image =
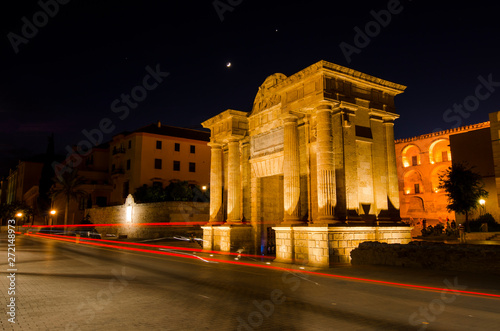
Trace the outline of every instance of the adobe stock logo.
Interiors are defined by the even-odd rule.
[[[52,165],[56,175],[60,180],[65,172],[70,172],[82,162],[84,157],[88,155],[92,152],[92,148],[99,145],[104,142],[105,134],[111,134],[116,128],[115,121],[107,117],[103,117],[99,122],[98,127],[88,130],[84,128],[81,132],[86,137],[77,143],[75,150],[68,144],[65,149],[67,153],[66,159],[61,163],[53,162]],[[131,89],[129,94],[123,93],[111,103],[111,112],[119,115],[118,118],[123,121],[129,116],[131,109],[134,110],[147,98],[148,93],[156,89],[171,73],[161,71],[159,63],[154,69],[148,65],[145,67],[146,75],[142,78],[141,83],[135,86]]]
[[[228,11],[231,12],[233,11],[235,7],[239,6],[243,1],[244,0],[226,0],[225,2],[221,0],[214,0],[212,4],[219,17],[220,21],[223,22],[225,18],[224,13]]]
[[[67,4],[71,0],[48,0],[45,2],[41,0],[37,4],[43,9],[33,14],[31,22],[25,15],[20,19],[23,23],[21,28],[20,35],[13,32],[8,32],[7,37],[15,53],[19,53],[19,46],[23,44],[28,44],[29,40],[34,38],[38,33],[40,28],[45,27],[48,23],[50,18],[54,18],[58,13],[61,5]]]
[[[450,123],[454,122],[452,128],[459,128],[462,124],[462,119],[466,119],[470,117],[470,113],[475,112],[480,106],[481,101],[487,100],[496,90],[496,88],[500,87],[500,81],[493,81],[493,74],[490,73],[486,78],[480,75],[476,78],[479,82],[476,86],[473,93],[465,97],[461,103],[454,103],[452,107],[447,109],[443,114],[443,119],[446,123]],[[442,128],[436,128],[433,132],[442,131]]]

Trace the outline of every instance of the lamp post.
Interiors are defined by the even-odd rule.
[[[483,216],[485,213],[485,201],[484,199],[480,199],[479,202],[479,203],[481,206],[480,216]]]
[[[22,212],[18,212],[17,214],[16,212],[16,216],[18,219],[16,223],[17,223],[17,232],[19,232],[19,224],[21,220],[22,216],[23,218],[23,214]]]
[[[49,213],[50,215],[50,225],[53,225],[53,219],[52,217],[57,214],[56,210],[52,209],[52,211],[51,209]]]

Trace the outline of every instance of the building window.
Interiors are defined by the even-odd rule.
[[[127,181],[123,183],[123,198],[127,198],[127,197],[129,193],[129,181]]]
[[[196,164],[194,162],[190,162],[189,165],[189,172],[195,172],[196,170]]]
[[[175,143],[174,148],[174,150],[178,152],[179,150],[180,152],[180,144],[179,143]]]
[[[126,169],[129,170],[130,170],[131,166],[131,161],[132,160],[128,159],[126,165]]]
[[[420,188],[419,184],[414,184],[415,195],[416,194],[422,193],[420,192]]]
[[[92,165],[94,164],[94,160],[93,155],[92,153],[89,157],[87,157],[85,161],[86,161],[86,165]]]
[[[112,164],[111,171],[114,172],[116,168],[115,164]]]
[[[162,169],[162,160],[160,159],[155,159],[155,169]]]
[[[418,157],[416,156],[412,156],[412,166],[417,166],[418,164]]]
[[[161,151],[162,147],[162,141],[156,141],[156,149],[160,149]]]
[[[190,145],[190,153],[194,154],[195,152],[195,145]]]
[[[448,155],[447,151],[443,151],[442,154],[442,160],[443,162],[447,162],[448,160]]]
[[[173,170],[176,171],[180,171],[180,161],[173,161]]]
[[[132,143],[130,139],[128,142],[128,148],[131,149],[132,147]]]

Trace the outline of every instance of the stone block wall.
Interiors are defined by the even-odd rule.
[[[461,271],[484,272],[500,274],[500,246],[492,245],[461,245],[419,241],[417,242],[412,242],[406,245],[396,244],[390,244],[375,242],[365,242],[351,252],[352,260],[352,264],[359,264],[382,265],[446,270]]]
[[[488,240],[493,237],[497,235],[500,235],[500,232],[473,232],[471,233],[465,233],[466,241],[469,240]]]
[[[336,263],[349,263],[351,251],[359,246],[362,242],[375,240],[387,243],[399,243],[404,244],[411,241],[411,227],[401,226],[341,226],[327,227],[298,226],[294,227],[274,227],[276,234],[276,261],[280,262],[306,264],[312,266],[327,267]]]
[[[209,216],[209,203],[201,202],[182,202],[161,202],[155,203],[133,204],[132,213],[132,220],[129,224],[126,220],[126,205],[103,207],[99,207],[88,209],[85,212],[90,215],[91,222],[95,224],[110,224],[110,226],[97,226],[96,229],[104,237],[148,238],[156,238],[165,236],[184,235],[191,233],[195,233],[201,237],[201,232],[200,225],[208,222]],[[157,225],[151,226],[141,225],[147,223],[158,223]]]
[[[240,249],[242,249],[245,254],[252,253],[254,250],[252,227],[246,225],[224,226],[212,226],[208,225],[202,227],[204,243],[203,248],[206,250],[211,250],[227,252],[234,252]]]

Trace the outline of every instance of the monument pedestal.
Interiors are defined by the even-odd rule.
[[[377,241],[385,243],[395,243],[406,244],[411,241],[411,227],[405,226],[298,226],[292,227],[281,226],[272,228],[276,231],[276,262],[295,263],[318,267],[329,267],[336,263],[350,263],[350,252],[354,249],[358,247],[360,243],[367,241]]]
[[[202,226],[203,232],[203,250],[210,250],[226,252],[235,252],[240,249],[244,249],[245,253],[253,252],[254,248],[252,232],[252,226],[243,224],[237,225],[210,225]]]

